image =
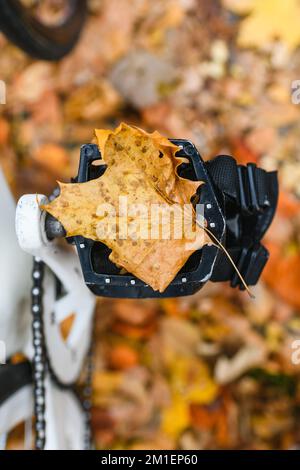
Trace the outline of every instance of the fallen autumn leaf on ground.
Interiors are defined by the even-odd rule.
[[[238,44],[243,47],[265,47],[279,38],[285,44],[286,48],[290,51],[294,50],[300,43],[300,34],[298,20],[300,12],[300,4],[298,0],[287,0],[284,2],[281,0],[249,0],[241,2],[236,2],[236,0],[224,0],[224,5],[228,7],[233,11],[239,14],[249,14],[249,16],[243,20],[238,38]]]

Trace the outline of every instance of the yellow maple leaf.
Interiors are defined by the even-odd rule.
[[[238,14],[250,14],[241,22],[238,38],[238,45],[245,47],[264,47],[277,39],[283,43],[289,51],[293,51],[300,43],[300,30],[299,26],[300,8],[300,0],[243,0],[242,2],[235,0],[223,0],[224,6]]]
[[[192,242],[183,229],[180,237],[176,236],[174,226],[182,226],[182,208],[191,201],[192,197],[201,183],[181,178],[177,173],[177,167],[187,159],[175,156],[179,148],[157,132],[149,134],[139,129],[122,123],[115,131],[107,130],[96,130],[96,136],[103,160],[102,164],[107,164],[107,169],[100,178],[85,183],[67,184],[60,184],[61,195],[43,208],[59,220],[69,236],[79,235],[105,243],[112,250],[110,260],[135,275],[156,290],[163,292],[194,251],[210,241],[204,230],[197,225],[194,212],[191,217],[194,238]],[[172,209],[172,217],[152,217],[152,208]],[[119,203],[126,199],[126,208]]]

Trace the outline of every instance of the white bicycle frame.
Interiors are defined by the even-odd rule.
[[[5,345],[7,359],[18,352],[24,353],[30,361],[33,357],[31,326],[31,311],[30,307],[31,289],[32,256],[42,259],[46,265],[43,302],[45,339],[48,355],[51,359],[51,364],[59,380],[65,384],[74,383],[78,378],[89,346],[95,299],[84,283],[77,255],[73,249],[67,250],[47,239],[44,228],[45,214],[40,210],[36,195],[27,195],[22,197],[16,209],[14,201],[0,168],[0,207],[2,223],[0,233],[0,280],[2,288],[0,292],[0,339]],[[52,381],[48,373],[46,380],[46,449],[83,449],[84,414],[72,391],[59,389]],[[27,388],[13,395],[0,408],[0,435],[5,435],[19,422],[33,417],[33,389]],[[68,339],[63,341],[58,324],[72,313],[75,317]],[[55,298],[55,276],[60,280],[65,294],[60,300]],[[38,196],[40,201],[46,196]]]
[[[0,207],[1,219],[0,242],[0,283],[1,287],[0,300],[0,341],[4,342],[6,350],[6,356],[10,357],[17,352],[22,351],[28,352],[31,344],[30,337],[30,290],[31,280],[32,258],[22,250],[19,246],[15,230],[15,203],[8,187],[1,169],[0,170]]]

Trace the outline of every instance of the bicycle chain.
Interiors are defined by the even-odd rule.
[[[32,327],[34,355],[33,360],[33,377],[34,399],[35,425],[35,448],[38,450],[43,450],[45,446],[46,432],[45,409],[46,405],[45,394],[45,378],[46,370],[49,371],[51,378],[60,388],[73,390],[77,396],[73,386],[62,385],[55,375],[50,363],[45,344],[43,321],[43,284],[45,265],[41,258],[35,257],[33,262],[32,279],[33,283],[31,292],[32,296]],[[85,426],[84,447],[86,451],[92,449],[91,423],[91,407],[93,363],[93,345],[91,341],[91,344],[87,359],[87,374],[83,392],[84,399],[82,404],[85,416]]]
[[[33,345],[34,352],[33,363],[34,402],[35,420],[35,447],[38,451],[44,449],[45,443],[45,429],[46,425],[45,418],[45,384],[44,386],[46,362],[43,321],[43,301],[42,303],[43,293],[44,263],[38,258],[34,258],[32,276],[33,283],[32,290],[32,323]]]

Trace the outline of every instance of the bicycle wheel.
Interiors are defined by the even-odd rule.
[[[34,14],[33,10],[27,7],[19,0],[2,0],[0,12],[0,30],[16,45],[35,58],[52,61],[56,61],[60,59],[70,52],[76,43],[79,37],[85,20],[87,9],[87,0],[65,0],[66,14],[57,24],[48,24],[40,19]]]

